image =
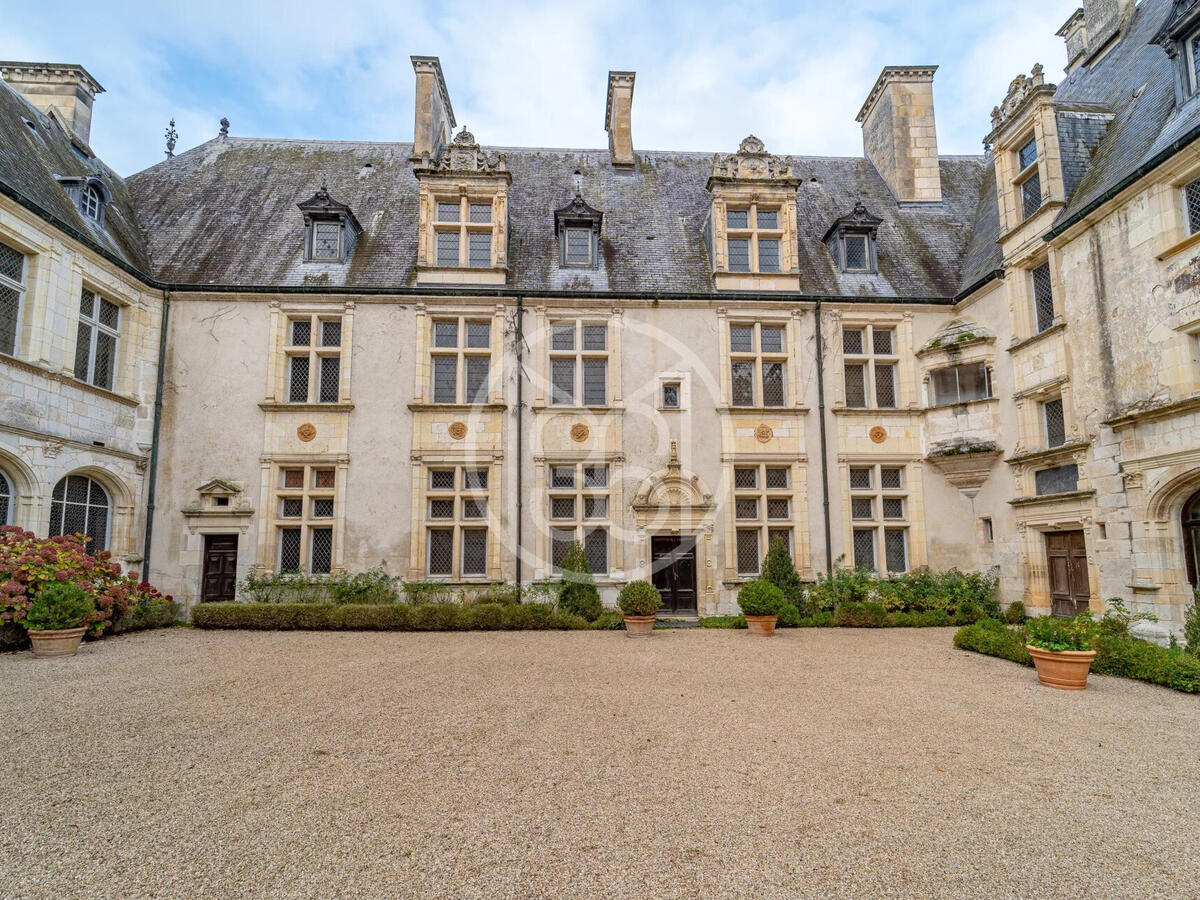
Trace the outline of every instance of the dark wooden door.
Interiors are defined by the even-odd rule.
[[[652,580],[661,593],[663,602],[662,614],[694,614],[697,609],[695,538],[690,536],[657,536],[651,538]]]
[[[205,535],[204,564],[202,583],[202,602],[235,600],[237,573],[238,535]]]
[[[1088,565],[1084,535],[1083,531],[1048,532],[1045,536],[1046,542],[1052,613],[1061,617],[1070,617],[1088,610],[1090,595],[1088,576]]]

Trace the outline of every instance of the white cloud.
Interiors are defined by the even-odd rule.
[[[883,64],[940,64],[935,86],[941,152],[976,153],[989,126],[988,111],[1002,99],[1008,80],[1040,60],[1050,74],[1060,70],[1066,54],[1054,32],[1076,6],[1075,0],[1011,0],[1005,6],[924,0],[902,6],[882,0],[860,0],[850,16],[844,6],[812,3],[645,4],[624,0],[589,7],[534,0],[491,6],[459,0],[446,3],[324,2],[202,3],[174,6],[143,0],[114,5],[98,17],[91,2],[17,0],[8,20],[22,22],[25,30],[5,46],[4,57],[80,62],[108,88],[95,108],[92,145],[116,170],[127,173],[161,160],[165,123],[174,115],[180,135],[180,151],[215,136],[222,114],[233,120],[233,134],[375,140],[410,140],[413,114],[410,54],[440,55],[458,119],[487,144],[604,147],[603,112],[608,69],[633,69],[639,72],[634,105],[634,145],[646,149],[732,150],[751,131],[774,151],[799,155],[861,154],[861,136],[853,118]]]

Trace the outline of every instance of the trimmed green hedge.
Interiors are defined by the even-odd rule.
[[[1200,693],[1200,659],[1177,648],[1164,648],[1156,644],[1119,634],[1101,634],[1094,639],[1093,648],[1098,653],[1090,671],[1100,674],[1129,678],[1168,687],[1182,692]],[[1032,667],[1032,659],[1025,648],[1026,634],[1024,627],[1007,627],[997,620],[986,620],[960,628],[954,637],[954,645],[959,648],[1002,658]]]
[[[555,609],[551,604],[516,604],[484,603],[467,606],[447,603],[403,604],[338,604],[332,603],[298,604],[223,602],[199,604],[192,611],[192,622],[195,627],[270,630],[371,630],[394,631],[523,630],[577,630],[591,627],[583,618]]]
[[[917,613],[880,613],[875,603],[859,604],[847,603],[839,607],[837,613],[820,612],[804,617],[790,614],[796,608],[786,604],[779,614],[776,628],[873,627],[943,627],[957,624],[945,610],[933,610]],[[716,616],[700,618],[699,627],[714,629],[745,628],[745,618],[740,616]]]

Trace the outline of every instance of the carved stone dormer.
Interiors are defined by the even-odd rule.
[[[560,252],[560,265],[576,267],[594,267],[598,258],[598,249],[603,217],[602,212],[593,207],[582,198],[581,176],[576,172],[576,192],[573,200],[554,212],[555,233],[559,240]]]
[[[1173,63],[1176,99],[1177,104],[1181,104],[1200,93],[1200,80],[1197,76],[1193,52],[1188,51],[1188,44],[1200,34],[1200,0],[1174,0],[1169,14],[1150,42],[1161,47]]]
[[[465,128],[435,157],[425,156],[413,166],[419,185],[419,233],[417,271],[419,284],[504,284],[507,271],[507,191],[512,179],[504,154],[486,153]]]
[[[707,233],[716,289],[721,290],[800,290],[796,244],[796,190],[802,180],[792,159],[769,154],[760,138],[750,135],[742,141],[736,154],[714,155],[712,173],[706,185],[713,198]]]
[[[320,189],[310,198],[297,204],[303,217],[305,230],[304,261],[344,263],[351,255],[362,228],[351,209],[331,197],[326,184],[322,183]]]
[[[877,271],[876,238],[881,219],[869,213],[860,198],[850,213],[836,220],[823,236],[822,241],[828,248],[840,270],[845,273],[873,273]]]
[[[1000,131],[1017,117],[1031,100],[1039,96],[1053,96],[1057,85],[1045,83],[1043,66],[1039,63],[1033,66],[1030,75],[1019,74],[1011,81],[1003,102],[992,109],[991,120],[993,132],[985,141],[991,143],[996,133]]]
[[[243,487],[240,483],[225,479],[217,478],[200,485],[196,490],[199,497],[183,507],[182,512],[187,519],[219,519],[225,517],[244,518],[253,515],[254,510],[249,500],[243,496]]]

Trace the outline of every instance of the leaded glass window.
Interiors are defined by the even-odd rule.
[[[1050,266],[1048,262],[1040,265],[1032,270],[1031,277],[1033,286],[1036,326],[1037,332],[1045,331],[1054,324],[1055,312]]]
[[[894,408],[899,405],[898,388],[896,381],[898,361],[895,329],[888,327],[869,325],[843,329],[842,338],[843,348],[845,405],[849,408]]]
[[[857,234],[849,233],[842,236],[845,258],[845,272],[865,272],[870,270],[869,244],[869,236],[865,234]]]
[[[1019,171],[1023,171],[1031,165],[1037,160],[1037,146],[1035,138],[1031,138],[1027,143],[1022,146],[1018,152],[1018,167]]]
[[[315,260],[340,260],[342,255],[341,249],[342,227],[341,223],[331,222],[315,222],[312,226],[312,244],[311,257]]]
[[[728,243],[729,271],[734,272],[750,272],[750,239],[741,239],[729,238]]]
[[[1189,233],[1193,234],[1200,230],[1200,179],[1196,179],[1186,185],[1183,192]]]
[[[608,335],[608,324],[579,321],[554,322],[550,326],[550,401],[552,405],[605,407],[609,404]]]
[[[1021,193],[1023,218],[1028,218],[1038,211],[1042,204],[1042,197],[1039,174],[1035,172],[1021,183],[1020,188]]]
[[[906,488],[904,467],[883,465],[850,466],[848,488],[851,518],[854,524],[851,530],[851,546],[855,568],[868,568],[877,570],[881,564],[887,571],[905,571],[908,567],[908,496]],[[883,552],[883,559],[876,559],[879,547]]]
[[[429,469],[426,511],[426,572],[430,577],[472,578],[486,575],[488,571],[488,530],[486,526],[489,512],[488,469],[463,466],[448,466]]]
[[[1046,447],[1051,448],[1063,445],[1066,441],[1066,432],[1064,414],[1063,401],[1061,397],[1044,402],[1042,406],[1045,425]]]
[[[49,535],[53,536],[83,534],[88,537],[87,547],[89,552],[109,549],[110,501],[108,494],[98,481],[82,475],[69,475],[57,483],[52,494]]]
[[[787,350],[784,326],[764,323],[731,323],[729,327],[731,358],[730,366],[731,386],[731,401],[733,406],[747,406],[782,407],[786,405],[786,372]]]
[[[80,208],[84,216],[99,223],[102,217],[103,201],[100,191],[92,184],[84,186],[81,193]]]
[[[732,470],[734,514],[739,561],[739,574],[756,574],[760,565],[759,554],[769,548],[772,537],[783,537],[791,547],[793,503],[792,481],[789,467],[776,464],[738,464]],[[741,567],[750,560],[748,555],[751,544],[754,548],[753,567],[749,569]]]
[[[15,501],[14,491],[10,481],[3,472],[0,472],[0,525],[12,524]]]
[[[335,470],[327,465],[316,464],[305,466],[290,466],[279,469],[276,492],[276,513],[275,532],[277,563],[280,572],[297,571],[309,574],[329,574],[332,570],[334,559],[334,529],[328,521],[334,517],[337,480]]]
[[[739,575],[757,575],[760,570],[760,531],[756,529],[737,529],[736,534],[736,546],[737,568]]]
[[[571,543],[577,541],[581,544],[593,573],[601,575],[608,573],[609,559],[609,471],[607,465],[590,463],[557,463],[549,466],[548,491],[548,517],[553,523],[550,533],[550,569],[553,574],[560,574],[563,559]]]
[[[342,323],[340,318],[327,318],[313,315],[288,319],[288,346],[286,350],[287,403],[338,403],[341,399],[341,363]]]
[[[491,321],[459,318],[433,320],[432,327],[431,373],[432,377],[432,403],[484,405],[490,402],[491,392],[490,370],[491,352]]]
[[[0,242],[0,354],[15,355],[20,321],[22,302],[25,290],[26,255]]]
[[[118,306],[85,287],[82,291],[81,298],[74,372],[77,379],[108,390],[113,390],[117,360],[120,313]]]
[[[564,260],[567,265],[574,266],[590,266],[592,262],[592,230],[584,228],[566,228],[564,232]]]
[[[437,200],[432,231],[434,261],[438,267],[457,268],[490,268],[493,264],[493,244],[495,227],[492,200],[461,198],[454,199],[446,198]]]
[[[781,242],[783,234],[780,224],[780,210],[776,208],[761,208],[755,203],[748,208],[726,209],[726,246],[728,271],[773,273],[781,271]]]
[[[484,268],[492,265],[491,252],[492,237],[490,233],[471,232],[469,236],[469,266],[475,268]]]

